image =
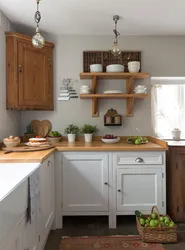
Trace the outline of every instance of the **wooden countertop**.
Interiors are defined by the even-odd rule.
[[[8,154],[4,154],[4,151],[0,151],[0,163],[32,163],[36,162],[41,163],[51,155],[55,150],[55,148],[50,149],[41,151],[31,152],[13,152]]]
[[[85,143],[83,138],[82,136],[79,140],[74,143],[68,143],[65,139],[59,143],[56,144],[54,148],[47,150],[32,152],[13,152],[9,154],[4,154],[4,151],[0,151],[0,163],[4,163],[27,162],[37,162],[42,163],[48,156],[52,154],[55,150],[64,152],[73,151],[128,151],[164,151],[168,150],[168,146],[167,142],[158,139],[153,137],[147,137],[149,141],[147,144],[137,145],[128,144],[126,141],[126,137],[121,137],[121,138],[120,142],[113,144],[106,144],[102,142],[101,143],[100,137],[94,137],[94,141],[91,143]]]

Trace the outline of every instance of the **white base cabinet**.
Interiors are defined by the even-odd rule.
[[[0,207],[7,207],[5,215],[6,221],[10,223],[12,221],[11,226],[12,226],[10,230],[5,234],[0,242],[0,250],[40,250],[44,249],[45,244],[55,218],[55,199],[54,176],[54,153],[40,165],[40,183],[41,205],[41,211],[37,215],[33,223],[30,223],[27,218],[28,198],[28,179],[22,183],[2,202],[6,203]],[[15,219],[12,215],[12,220],[11,219],[11,212],[8,219],[8,208],[12,209],[12,204],[14,204],[15,212],[20,215]]]
[[[117,169],[117,211],[126,214],[134,214],[136,209],[145,213],[150,213],[152,205],[157,205],[160,211],[162,207],[162,169],[144,168],[146,169],[140,168],[134,168],[132,169]]]
[[[55,194],[54,173],[54,154],[52,154],[49,158],[45,160],[41,166],[40,171],[40,182],[41,202],[41,238],[42,246],[43,248],[46,242],[55,217]]]
[[[166,213],[166,189],[165,152],[160,151],[154,152],[150,151],[146,152],[138,151],[133,152],[76,152],[56,153],[56,196],[57,200],[56,215],[56,219],[55,224],[57,228],[62,228],[62,220],[63,216],[72,215],[109,215],[109,228],[116,228],[116,219],[117,215],[135,215],[135,210],[139,210],[145,214],[150,213],[153,205],[157,206],[161,213]]]
[[[63,170],[63,212],[71,212],[104,211],[108,211],[108,181],[108,169],[109,171],[108,162],[108,154],[81,154],[79,153],[70,155],[68,154],[63,154],[62,162]]]

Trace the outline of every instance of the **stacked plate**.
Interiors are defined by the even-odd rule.
[[[140,68],[140,62],[138,61],[130,61],[132,62],[128,62],[128,69],[130,73],[135,73],[139,72]]]
[[[106,72],[124,72],[124,66],[120,64],[111,64],[113,65],[108,65],[106,68]]]
[[[119,90],[107,90],[102,93],[106,94],[122,94],[123,92]]]
[[[80,89],[80,93],[83,94],[89,94],[90,93],[90,89],[89,86],[85,85],[82,85]]]

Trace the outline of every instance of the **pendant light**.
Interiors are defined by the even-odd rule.
[[[115,23],[115,29],[113,31],[115,35],[114,43],[112,47],[111,52],[114,56],[119,56],[121,53],[121,49],[119,47],[118,41],[118,37],[120,34],[117,30],[117,23],[119,19],[119,17],[120,16],[116,15],[114,17],[113,15],[113,20]]]
[[[39,6],[40,0],[36,0],[37,4],[37,12],[36,10],[34,19],[37,25],[36,28],[36,33],[32,38],[32,43],[35,48],[40,48],[44,47],[45,43],[45,40],[40,33],[39,27],[39,23],[41,19],[41,14],[39,10]]]

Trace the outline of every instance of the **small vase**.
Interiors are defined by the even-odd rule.
[[[92,142],[92,134],[84,134],[85,142],[88,143]]]
[[[68,134],[68,142],[70,143],[74,143],[76,138],[76,134]]]
[[[180,140],[181,131],[177,128],[175,128],[171,131],[172,133],[173,139],[176,140]]]

